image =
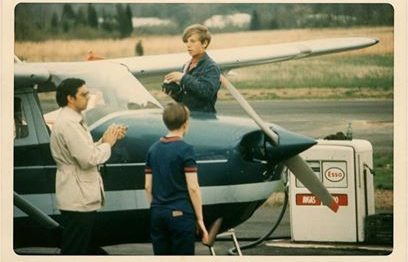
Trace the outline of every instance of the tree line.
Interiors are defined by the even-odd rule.
[[[145,3],[123,4],[108,4],[90,3],[86,4],[58,3],[49,4],[39,3],[21,3],[16,6],[15,13],[15,41],[41,41],[49,39],[84,39],[107,38],[124,38],[136,34],[180,34],[184,27],[193,23],[202,23],[213,15],[225,15],[237,13],[245,13],[250,14],[251,20],[247,27],[238,27],[212,28],[212,32],[221,32],[247,30],[255,30],[328,27],[373,26],[392,26],[394,22],[394,14],[392,6],[388,4],[257,4],[244,3],[234,4],[229,3],[213,4],[204,3],[196,4],[163,3],[151,4]],[[172,21],[170,25],[153,28],[133,28],[132,17],[155,17]]]
[[[250,30],[271,29],[309,28],[347,27],[358,26],[393,26],[394,22],[394,14],[393,7],[388,4],[299,4],[295,5],[279,4],[273,7],[263,6],[256,6],[252,12]]]
[[[90,39],[99,38],[122,38],[130,36],[133,31],[132,19],[133,15],[129,4],[125,5],[119,4],[114,4],[115,12],[97,11],[96,4],[89,3],[78,8],[74,8],[75,4],[64,3],[60,5],[61,11],[55,8],[50,17],[51,10],[43,9],[44,4],[39,5],[35,4],[20,4],[16,7],[15,18],[15,37],[17,41],[31,40],[35,41],[44,40],[51,38],[86,38]],[[44,16],[37,17],[41,12]]]

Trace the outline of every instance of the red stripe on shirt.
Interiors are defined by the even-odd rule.
[[[197,170],[197,167],[184,167],[184,171],[189,173],[196,172],[197,172],[198,168]]]

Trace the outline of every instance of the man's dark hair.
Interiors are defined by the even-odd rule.
[[[79,88],[85,84],[85,81],[81,79],[75,78],[67,78],[61,82],[57,88],[56,94],[56,98],[57,104],[61,107],[65,107],[68,103],[67,96],[70,96],[75,97],[77,93]]]
[[[164,109],[162,118],[166,126],[170,131],[180,129],[184,123],[186,123],[189,118],[190,113],[189,112],[188,108],[182,104],[178,103],[168,103]]]

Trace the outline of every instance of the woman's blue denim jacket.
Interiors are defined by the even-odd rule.
[[[217,99],[217,94],[220,87],[220,76],[221,72],[219,67],[205,52],[202,58],[201,58],[196,67],[189,71],[184,68],[189,66],[189,64],[184,65],[183,69],[186,71],[180,82],[181,92],[171,95],[175,100],[184,104],[192,111],[199,111],[203,112],[216,113],[215,107],[215,103]]]

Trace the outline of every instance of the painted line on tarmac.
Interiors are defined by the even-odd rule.
[[[357,249],[375,251],[392,251],[393,249],[392,247],[376,246],[352,245],[354,244],[332,244],[310,243],[303,243],[285,242],[280,240],[278,241],[274,241],[268,242],[264,245],[274,247],[298,248],[316,248],[337,249]]]

